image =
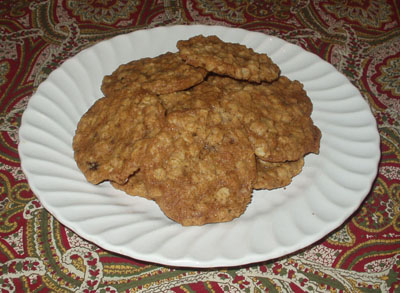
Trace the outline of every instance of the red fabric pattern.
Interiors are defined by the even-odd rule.
[[[101,1],[51,0],[19,1],[5,0],[0,2],[0,286],[1,292],[49,292],[53,291],[114,292],[130,291],[165,292],[252,292],[256,290],[268,292],[354,292],[366,290],[373,292],[398,292],[400,288],[400,134],[400,50],[400,7],[398,1],[350,1],[323,0],[315,1],[238,1],[218,0],[136,1],[120,0]],[[302,47],[331,63],[355,85],[369,104],[378,124],[381,141],[381,159],[378,176],[369,195],[358,210],[344,224],[317,243],[295,254],[278,259],[240,267],[198,270],[173,268],[124,257],[105,251],[86,241],[56,221],[41,205],[32,192],[21,169],[18,151],[18,131],[22,115],[29,99],[42,81],[65,61],[82,50],[102,40],[136,30],[164,25],[194,23],[238,27],[277,36]]]

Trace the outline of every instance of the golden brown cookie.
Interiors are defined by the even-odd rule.
[[[208,71],[242,80],[246,80],[254,82],[268,81],[272,81],[278,78],[280,71],[279,67],[265,54],[256,53],[252,49],[240,44],[230,43],[224,42],[215,36],[207,36],[199,35],[186,40],[182,40],[177,42],[180,56],[189,64],[198,67],[204,68]]]
[[[159,97],[161,101],[167,112],[180,111],[184,110],[197,109],[209,109],[218,102],[221,97],[222,91],[220,88],[209,83],[202,82],[189,90],[174,92],[169,94],[161,95]]]
[[[245,127],[249,134],[249,138],[254,147],[255,154],[265,161],[274,162],[294,161],[300,159],[306,154],[312,152],[317,153],[319,150],[319,145],[321,134],[318,128],[314,125],[310,115],[312,108],[311,102],[302,88],[297,82],[291,82],[285,77],[281,77],[277,82],[257,84],[252,84],[235,80],[230,78],[223,78],[214,76],[207,81],[218,87],[223,91],[223,95],[219,105],[223,109],[223,113],[229,113],[229,115],[225,115],[225,120],[231,120],[231,122],[241,122]]]
[[[164,94],[186,89],[202,81],[207,73],[203,68],[196,68],[187,64],[181,59],[177,53],[172,53],[168,53],[152,58],[146,58],[135,60],[120,66],[110,75],[104,77],[101,89],[108,98],[116,95],[132,95],[143,90],[156,94]]]
[[[238,127],[231,127],[222,124],[217,114],[205,109],[177,111],[168,114],[166,125],[160,133],[152,139],[148,146],[141,170],[145,178],[146,189],[167,216],[185,226],[228,221],[240,216],[245,210],[251,200],[252,188],[256,174],[256,170],[254,153],[244,130]]]
[[[240,216],[246,209],[251,200],[253,189],[273,189],[286,186],[291,183],[293,177],[301,172],[304,162],[304,155],[311,152],[318,153],[321,133],[311,119],[313,106],[301,83],[280,75],[279,67],[266,55],[257,53],[243,45],[224,42],[215,36],[197,36],[187,40],[177,42],[179,53],[168,53],[152,58],[145,58],[122,65],[109,76],[104,77],[102,87],[105,97],[95,102],[79,121],[73,141],[74,158],[88,181],[95,184],[107,180],[111,181],[112,186],[129,194],[154,200],[169,218],[185,226],[230,221]]]
[[[286,186],[290,184],[292,180],[292,178],[300,173],[304,164],[304,159],[302,158],[296,161],[289,161],[281,163],[275,163],[267,162],[257,158],[256,164],[257,168],[257,177],[254,186],[255,189],[266,189],[270,190]]]
[[[129,195],[143,197],[148,199],[152,199],[150,195],[148,194],[146,189],[145,187],[143,173],[139,170],[129,177],[127,182],[123,184],[119,184],[115,182],[111,182],[112,186],[115,188],[123,191]]]
[[[73,141],[74,157],[78,166],[84,174],[89,182],[97,184],[105,180],[110,180],[123,184],[131,174],[132,174],[139,168],[141,156],[147,145],[144,139],[154,136],[163,126],[165,117],[164,115],[165,111],[156,96],[151,94],[143,94],[132,97],[117,97],[113,99],[106,98],[102,98],[96,101],[80,120]]]

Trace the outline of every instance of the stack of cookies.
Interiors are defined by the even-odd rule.
[[[114,187],[130,194],[154,200],[169,218],[185,226],[229,221],[243,214],[251,200],[253,189],[276,189],[290,184],[292,178],[301,172],[306,153],[318,153],[321,134],[311,119],[312,104],[301,83],[280,75],[280,69],[267,55],[257,53],[243,45],[224,42],[215,36],[205,37],[201,35],[177,43],[178,52],[165,54],[152,58],[145,58],[122,65],[109,76],[104,77],[102,87],[104,97],[96,101],[80,120],[73,141],[74,156],[78,166],[88,181],[94,184],[109,180]]]

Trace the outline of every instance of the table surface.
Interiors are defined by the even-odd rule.
[[[0,265],[0,288],[2,292],[29,291],[37,292],[58,291],[108,292],[135,291],[158,292],[289,292],[399,292],[400,288],[400,63],[400,5],[398,1],[322,1],[211,1],[199,0],[129,1],[19,0],[2,0],[0,4]],[[91,45],[114,36],[142,29],[166,25],[195,23],[237,27],[273,35],[300,46],[329,62],[355,85],[369,104],[378,124],[381,141],[381,158],[378,175],[370,192],[360,208],[340,227],[316,243],[294,254],[273,260],[231,268],[205,269],[173,268],[124,257],[104,250],[86,241],[61,224],[46,211],[31,190],[21,169],[18,151],[18,132],[22,115],[32,94],[43,80],[66,60]]]

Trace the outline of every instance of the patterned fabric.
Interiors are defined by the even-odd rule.
[[[0,5],[0,289],[4,292],[73,292],[143,292],[400,292],[400,30],[400,3],[395,0],[322,0],[310,1],[302,0],[268,1],[196,0],[131,1],[125,0],[17,0],[2,0]],[[174,268],[147,263],[110,253],[82,239],[52,217],[41,205],[32,192],[21,169],[17,148],[20,119],[29,99],[39,84],[67,59],[95,43],[113,36],[144,28],[166,25],[189,23],[215,24],[243,28],[277,36],[298,45],[330,62],[356,86],[369,103],[378,123],[382,155],[378,176],[369,195],[355,214],[336,230],[317,243],[295,254],[271,261],[226,269],[198,269]]]

